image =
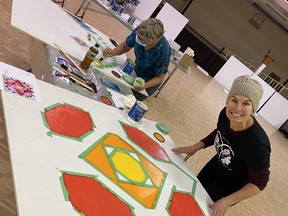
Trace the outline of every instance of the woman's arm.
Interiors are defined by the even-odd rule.
[[[212,216],[224,216],[229,207],[241,201],[256,195],[262,191],[254,184],[250,183],[249,183],[244,186],[244,187],[237,191],[219,200],[214,203],[209,205],[209,206],[212,210]]]
[[[128,46],[125,41],[123,42],[113,49],[109,48],[109,47],[104,49],[102,53],[104,57],[110,57],[118,55],[120,55],[129,51],[132,47]]]
[[[133,88],[137,91],[141,91],[145,89],[156,85],[160,83],[162,83],[166,76],[166,72],[165,74],[162,74],[154,77],[145,83],[145,85],[141,87],[135,87]]]
[[[187,161],[189,157],[193,156],[196,152],[205,147],[205,144],[201,141],[195,144],[190,146],[180,147],[173,148],[172,151],[176,154],[182,154],[180,153],[186,154],[186,158],[185,156],[184,160]]]

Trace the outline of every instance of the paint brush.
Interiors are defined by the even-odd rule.
[[[79,64],[76,64],[72,58],[59,47],[59,44],[58,46],[55,42],[54,44],[59,50],[61,52],[72,62],[83,75],[86,75],[86,72],[83,71],[78,65]]]
[[[71,74],[69,72],[63,71],[60,69],[54,66],[53,65],[53,69],[63,74],[67,74],[69,77],[69,78],[72,82],[77,84],[85,88],[90,91],[95,93],[95,92],[92,87],[91,87],[84,83],[82,81],[75,77]]]
[[[91,36],[88,32],[87,39],[89,41],[91,41]]]
[[[116,47],[118,46],[118,43],[114,40],[110,38],[109,37],[110,42]]]
[[[95,84],[89,80],[87,80],[82,77],[73,71],[73,69],[72,69],[67,66],[63,64],[61,64],[61,67],[71,74],[76,76],[86,83],[87,85],[93,89],[96,94],[98,92],[97,88]]]
[[[82,77],[73,71],[73,69],[72,69],[67,66],[63,64],[59,65],[61,66],[61,68],[65,69],[65,70],[74,75],[81,79],[85,82],[87,81]]]

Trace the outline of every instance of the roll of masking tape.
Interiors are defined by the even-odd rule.
[[[169,133],[169,128],[165,125],[161,123],[157,123],[156,126],[159,131],[163,134],[165,135]]]
[[[193,57],[194,55],[194,51],[189,47],[187,47],[184,53],[185,53],[190,56]]]

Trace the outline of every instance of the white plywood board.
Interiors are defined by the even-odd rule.
[[[276,93],[272,96],[258,113],[260,115],[265,119],[271,124],[278,129],[283,125],[288,118],[288,101],[281,95],[277,92],[274,92]]]
[[[166,151],[172,162],[166,163],[156,160],[144,150],[129,139],[119,122],[119,120],[129,124],[120,110],[44,82],[37,80],[42,98],[42,102],[36,102],[22,98],[4,91],[1,91],[8,140],[11,158],[11,162],[18,206],[18,211],[20,216],[57,215],[77,215],[77,214],[70,202],[64,200],[64,196],[59,179],[62,171],[81,173],[89,175],[96,175],[98,180],[135,208],[135,215],[169,215],[166,209],[171,191],[174,185],[180,191],[191,193],[193,185],[193,179],[197,179],[181,156],[175,155],[171,150],[175,145],[169,136],[164,134],[166,142],[158,144]],[[155,209],[146,209],[128,194],[122,190],[100,172],[78,157],[84,151],[92,145],[107,132],[115,133],[164,172],[167,172],[167,177],[163,188],[159,196],[159,200]],[[56,103],[67,103],[81,108],[89,113],[96,127],[92,133],[81,141],[70,139],[60,136],[47,136],[49,130],[45,125],[41,117],[41,113],[46,107],[54,105]],[[195,198],[205,215],[209,215],[210,211],[207,204],[212,202],[201,185],[197,181],[197,187],[195,193]],[[157,131],[156,122],[147,119],[143,119],[144,124],[140,129],[157,142],[153,137],[153,133]],[[28,123],[30,127],[22,127]],[[12,71],[14,67],[10,66]]]
[[[242,75],[250,75],[250,77],[253,73],[253,71],[252,71],[248,68],[235,57],[233,56],[231,56],[228,60],[217,73],[214,77],[215,81],[216,80],[223,85],[225,89],[229,91],[235,78]]]
[[[165,32],[164,34],[168,41],[170,38],[171,40],[175,40],[175,39],[185,26],[188,22],[188,19],[184,16],[178,11],[168,3],[165,3],[163,7],[157,15],[156,18],[157,18],[162,21],[164,25]]]
[[[46,44],[52,46],[55,44],[61,45],[61,47],[66,53],[75,58],[79,60],[82,60],[88,48],[85,46],[81,45],[71,38],[72,32],[74,37],[75,35],[89,46],[94,45],[95,41],[94,40],[90,41],[87,40],[88,31],[77,24],[72,16],[70,16],[56,4],[49,0],[13,0],[12,10],[11,15],[11,25],[23,31]],[[109,40],[109,37],[97,30],[88,25],[94,30],[96,31],[97,36],[99,36],[107,46],[114,47]]]
[[[137,18],[138,19],[143,21],[144,20],[148,19],[156,9],[161,2],[161,0],[140,0],[140,2],[138,6],[137,4],[134,14]]]
[[[265,81],[255,74],[254,73],[251,77],[256,80],[262,85],[263,89],[264,90],[263,95],[259,103],[259,107],[260,109],[271,96],[275,91],[275,89],[274,89],[267,83]]]

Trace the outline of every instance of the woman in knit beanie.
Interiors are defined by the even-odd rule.
[[[263,129],[252,114],[256,112],[259,107],[259,103],[263,94],[263,88],[257,81],[248,76],[240,76],[235,79],[227,97],[226,105],[220,113],[219,116],[216,129],[198,143],[190,146],[174,148],[172,151],[177,154],[181,153],[186,154],[185,161],[199,150],[213,145],[216,149],[216,154],[203,168],[197,176],[199,180],[210,196],[214,203],[209,205],[212,210],[212,216],[220,216],[225,214],[229,207],[243,200],[251,197],[262,191],[266,186],[269,180],[270,155],[271,151],[269,139]]]

